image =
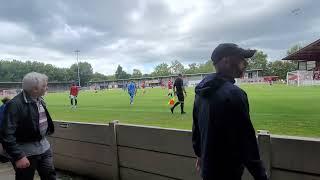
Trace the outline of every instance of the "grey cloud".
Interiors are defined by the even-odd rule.
[[[316,24],[309,23],[315,18],[320,17],[315,15],[318,14],[317,10],[320,5],[320,2],[310,1],[287,1],[287,3],[276,3],[277,6],[273,7],[270,7],[264,11],[257,13],[251,15],[253,16],[227,19],[219,24],[215,24],[214,22],[206,23],[204,29],[200,29],[198,32],[203,37],[200,37],[199,41],[204,41],[208,40],[215,41],[231,41],[240,42],[248,39],[255,38],[263,38],[265,37],[277,39],[283,36],[287,36],[291,34],[304,34],[310,26],[314,26]],[[291,11],[296,8],[301,8],[301,14],[297,15],[292,14]],[[274,42],[273,46],[279,44],[279,42]],[[233,15],[236,17],[237,15]]]
[[[16,0],[6,1],[2,0],[0,8],[0,24],[13,24],[16,29],[11,36],[6,36],[4,32],[0,30],[0,46],[7,51],[3,53],[23,57],[29,57],[48,62],[74,61],[74,49],[79,49],[82,58],[90,60],[94,67],[99,67],[99,72],[105,73],[102,66],[107,63],[116,66],[118,62],[123,64],[148,65],[148,67],[161,62],[177,59],[183,62],[203,62],[210,58],[211,51],[220,42],[235,42],[245,47],[256,48],[266,51],[271,59],[280,58],[290,46],[298,42],[303,43],[308,43],[318,38],[320,31],[316,24],[320,22],[318,9],[320,1],[304,0],[306,1],[293,0],[275,1],[277,0],[261,1],[250,0],[244,1],[234,1],[234,5],[223,1],[216,1],[206,0],[200,10],[192,7],[180,12],[173,12],[165,2],[141,0],[131,1],[126,0],[108,1],[98,1],[76,0],[65,1],[61,0],[52,1],[34,0],[22,1]],[[180,32],[181,24],[189,15],[199,11],[199,15],[194,20],[185,22],[191,29]],[[299,9],[297,14],[291,12],[295,9]],[[136,12],[135,17],[129,16]],[[115,68],[105,67],[110,70]]]

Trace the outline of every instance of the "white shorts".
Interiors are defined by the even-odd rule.
[[[78,97],[76,96],[70,95],[70,99],[76,99]]]

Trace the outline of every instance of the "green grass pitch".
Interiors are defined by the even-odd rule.
[[[146,94],[142,95],[141,90],[138,90],[133,106],[129,104],[129,97],[127,93],[122,90],[116,89],[99,91],[98,93],[81,91],[78,97],[78,106],[75,110],[70,108],[70,101],[68,96],[68,92],[62,93],[49,93],[45,98],[53,119],[58,120],[84,122],[107,123],[113,120],[118,120],[122,123],[155,126],[180,129],[191,129],[192,125],[192,111],[194,96],[194,88],[187,88],[188,95],[185,99],[185,110],[188,114],[180,115],[180,106],[177,107],[173,115],[169,110],[167,91],[159,88],[146,88]],[[320,137],[320,114],[319,110],[320,102],[320,87],[295,87],[283,85],[243,85],[240,87],[247,91],[250,103],[251,118],[256,130],[261,129],[268,130],[273,134],[297,135],[301,136]]]

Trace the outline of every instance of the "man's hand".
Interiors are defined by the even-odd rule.
[[[201,159],[198,157],[197,156],[196,165],[195,166],[197,171],[200,173],[201,165]]]
[[[30,165],[30,163],[26,156],[24,157],[19,160],[15,162],[16,168],[21,168],[19,169],[28,168]]]

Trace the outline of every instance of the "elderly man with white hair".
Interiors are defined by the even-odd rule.
[[[2,143],[4,148],[11,158],[11,161],[15,170],[16,180],[33,180],[35,171],[36,169],[42,180],[56,180],[56,175],[53,163],[52,150],[46,136],[52,134],[54,131],[54,125],[47,109],[44,101],[42,98],[45,94],[47,90],[48,76],[36,72],[32,72],[25,75],[22,82],[23,91],[16,96],[7,104],[5,112],[4,119],[2,126]]]

